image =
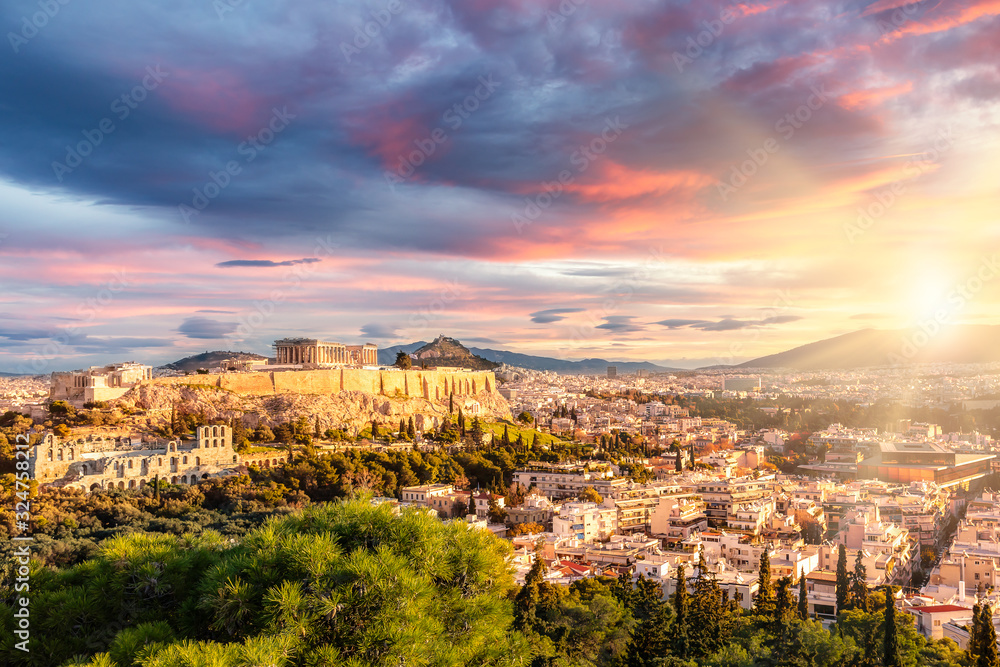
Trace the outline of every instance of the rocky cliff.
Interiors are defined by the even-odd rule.
[[[482,416],[510,418],[510,404],[496,391],[493,373],[440,373],[421,371],[354,371],[344,370],[202,375],[156,379],[137,386],[115,402],[115,406],[146,411],[151,426],[168,419],[172,408],[189,413],[203,413],[208,420],[240,418],[249,426],[265,425],[272,426],[306,416],[311,422],[318,417],[321,429],[345,429],[355,433],[375,419],[390,426],[412,416],[418,429],[426,429],[439,424],[448,414],[450,397],[456,411],[461,407],[470,415],[477,403]]]

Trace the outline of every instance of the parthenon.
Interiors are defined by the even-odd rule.
[[[279,365],[301,365],[311,367],[352,366],[377,366],[377,346],[370,343],[362,345],[345,345],[341,343],[304,338],[286,338],[275,341],[275,363]]]

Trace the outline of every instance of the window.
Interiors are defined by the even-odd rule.
[[[975,580],[980,580],[980,573],[975,573]]]

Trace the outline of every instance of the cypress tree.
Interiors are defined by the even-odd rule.
[[[449,394],[449,414],[452,414],[454,411],[454,396],[453,392]]]
[[[974,620],[974,633],[978,625],[976,636],[976,655],[973,655],[975,667],[997,667],[1000,663],[997,650],[997,637],[992,618],[992,609],[989,604],[984,602],[979,606],[978,619],[978,624]],[[970,654],[973,648],[972,637],[970,637]]]
[[[464,414],[461,407],[459,408],[458,419],[458,423],[460,434],[460,436],[464,438],[466,434],[466,424]]]
[[[902,664],[899,653],[897,630],[895,619],[895,610],[891,586],[886,586],[885,591],[884,634],[883,656],[882,663],[883,667],[902,667]],[[994,656],[995,654],[995,644],[994,646]]]
[[[791,583],[791,579],[786,576],[782,576],[778,581],[776,601],[775,620],[783,623],[790,614],[792,610],[792,605],[790,589]]]
[[[758,581],[758,593],[755,602],[755,610],[757,614],[768,617],[773,616],[775,599],[771,579],[768,551],[766,545],[762,551],[760,559]]]
[[[808,599],[807,594],[805,574],[803,569],[801,573],[799,584],[799,590],[797,612],[799,620],[808,620]]]
[[[974,664],[978,663],[978,658],[982,651],[982,630],[983,632],[981,613],[981,607],[977,596],[977,601],[973,608],[973,613],[972,626],[969,632],[969,639],[966,650],[970,660]]]
[[[871,611],[867,583],[866,568],[862,561],[863,550],[859,549],[857,555],[852,576],[851,594],[853,606],[867,613]]]
[[[516,450],[520,452],[525,450],[525,446],[523,436],[523,434],[519,432],[517,441],[516,446]]]
[[[401,437],[405,435],[406,435],[407,432],[405,420],[401,418],[399,424],[398,430]]]
[[[414,422],[412,414],[409,418],[407,426],[407,435],[411,438],[415,438],[415,429]]]
[[[505,423],[504,427],[504,431],[501,440],[501,444],[504,448],[508,448],[511,445],[509,437],[508,427]]]
[[[683,472],[683,465],[680,451],[678,450],[675,460],[675,472]]]
[[[632,598],[634,605],[633,614],[639,622],[634,631],[626,651],[627,664],[636,667],[652,667],[659,664],[668,647],[668,614],[667,605],[662,601],[660,586],[653,581],[640,577]]]
[[[850,583],[847,568],[847,559],[845,546],[841,544],[838,551],[838,560],[836,578],[836,593],[837,609],[838,613],[846,609],[849,603],[850,589]]]
[[[684,564],[679,564],[677,571],[676,589],[673,600],[675,615],[673,630],[672,646],[673,652],[677,657],[686,658],[689,649],[688,634],[688,621],[687,614],[689,598],[687,588]]]

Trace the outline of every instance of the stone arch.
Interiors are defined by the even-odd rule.
[[[95,483],[90,486],[90,491],[93,492],[99,490],[102,488],[100,483]]]
[[[138,488],[142,489],[146,486],[146,482],[147,483],[145,479],[140,479],[138,483]]]
[[[187,475],[185,475],[181,477],[181,484],[186,484],[188,483],[188,479]]]
[[[269,459],[265,459],[263,463],[264,467],[270,468],[271,467],[271,463]]]
[[[53,452],[51,448],[50,447],[47,451],[47,459],[50,463],[53,459]]]
[[[188,459],[187,455],[184,455],[182,458],[182,462],[183,464],[187,464],[188,463]]]
[[[279,464],[278,459],[273,459],[273,465],[276,466]]]
[[[201,476],[201,480],[208,479],[209,476],[208,473],[206,473]]]
[[[176,452],[176,443],[172,441],[169,445],[169,447],[168,451],[172,452]]]
[[[123,481],[119,481],[118,484],[118,489],[123,490],[124,490],[125,486]]]
[[[134,464],[133,460],[130,459],[128,462],[128,467],[129,469],[133,469],[134,468]]]
[[[88,471],[87,466],[87,464],[82,464],[81,469],[81,475],[87,475]]]
[[[128,488],[130,489],[134,489],[135,487],[135,480],[130,480],[128,484]]]
[[[176,475],[171,477],[171,484],[177,484],[178,477]]]
[[[75,459],[75,452],[74,448],[69,448],[68,453],[68,460],[72,461],[73,460]]]
[[[212,429],[212,436],[214,437],[218,437],[219,435],[219,430],[218,426],[214,426]]]
[[[200,457],[195,457],[195,464],[196,466],[200,466],[201,465],[200,461]]]

